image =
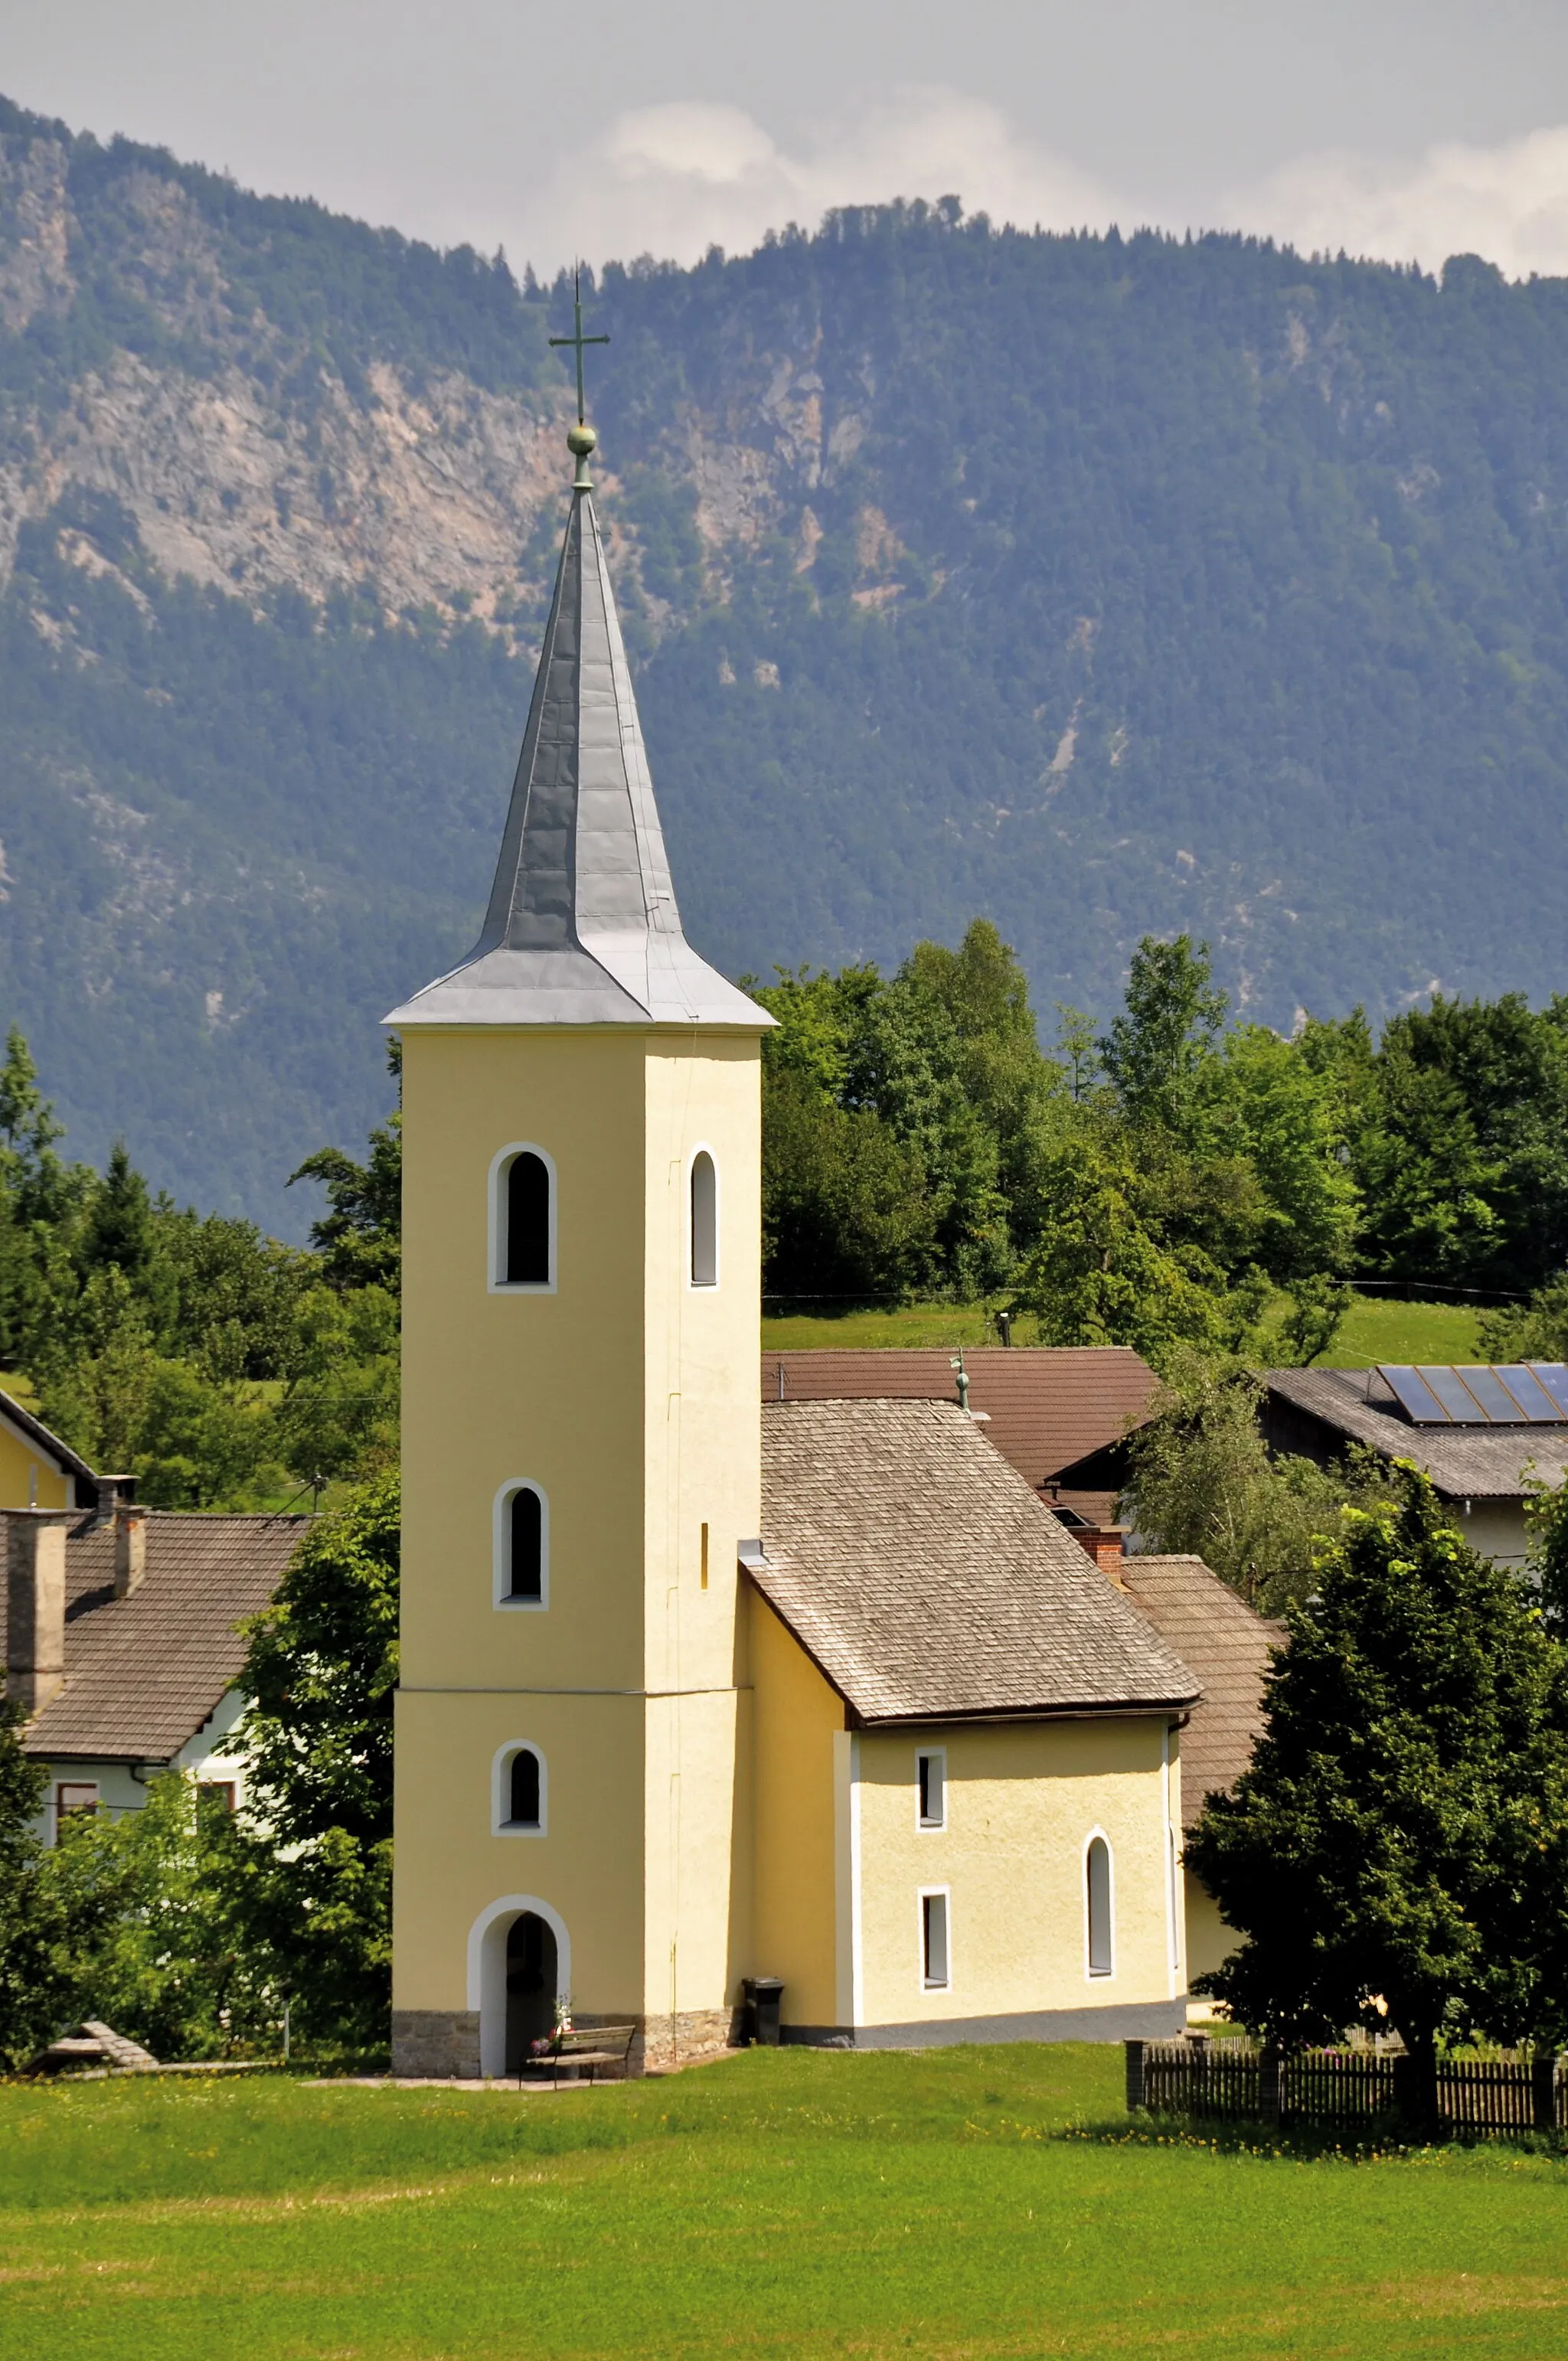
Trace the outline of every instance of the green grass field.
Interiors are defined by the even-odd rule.
[[[885,1311],[853,1311],[839,1316],[766,1317],[762,1323],[762,1349],[992,1345],[999,1341],[992,1314],[983,1307],[938,1304]],[[1477,1313],[1468,1308],[1429,1302],[1409,1304],[1360,1295],[1320,1367],[1361,1367],[1375,1362],[1442,1362],[1475,1360]],[[1014,1342],[1024,1346],[1035,1343],[1036,1322],[1025,1315],[1014,1323]]]
[[[1568,2349],[1568,2162],[1503,2147],[1359,2160],[1230,2148],[1133,2127],[1119,2108],[1120,2049],[1020,2048],[904,2056],[755,2052],[668,2081],[552,2096],[314,2086],[285,2079],[0,2088],[0,2353],[12,2361],[440,2361],[441,2356],[1559,2356]]]

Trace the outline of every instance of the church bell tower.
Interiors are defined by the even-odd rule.
[[[750,1892],[747,1697],[739,1653],[737,1545],[759,1533],[760,1044],[770,1019],[687,945],[677,910],[587,469],[596,436],[582,418],[579,308],[576,470],[555,587],[488,912],[474,950],[387,1018],[404,1042],[403,1634],[396,1749],[393,2058],[399,2073],[506,2074],[568,2007],[577,2026],[636,2024],[648,2059],[723,2037],[745,1969]]]

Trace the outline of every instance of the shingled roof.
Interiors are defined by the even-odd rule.
[[[1412,1425],[1387,1397],[1367,1399],[1369,1388],[1382,1385],[1374,1373],[1363,1370],[1294,1368],[1268,1370],[1264,1427],[1272,1448],[1320,1457],[1348,1441],[1366,1444],[1387,1459],[1407,1459],[1425,1472],[1440,1494],[1451,1499],[1522,1499],[1529,1470],[1547,1485],[1559,1486],[1568,1475],[1568,1424],[1514,1427],[1434,1428]]]
[[[237,1678],[246,1652],[235,1626],[267,1606],[310,1519],[301,1516],[203,1515],[149,1511],[147,1520],[146,1571],[137,1589],[123,1599],[113,1594],[115,1539],[111,1523],[78,1529],[68,1537],[64,1684],[28,1726],[27,1752],[38,1758],[167,1763],[199,1731]],[[0,1639],[5,1620],[5,1586],[0,1583]]]
[[[1185,1664],[1106,1579],[976,1422],[950,1402],[877,1400],[764,1404],[762,1415],[765,1563],[747,1567],[758,1589],[862,1723],[1181,1708],[1197,1697],[1198,1684]]]
[[[1138,1354],[1126,1347],[966,1347],[970,1408],[987,1414],[989,1439],[1036,1488],[1046,1485],[1061,1468],[1120,1437],[1130,1422],[1142,1422],[1158,1380]],[[790,1400],[890,1398],[957,1400],[957,1388],[948,1348],[828,1349],[765,1352],[762,1363],[763,1401],[781,1399]],[[1107,1487],[1062,1493],[1063,1505],[1079,1508],[1096,1521],[1110,1510]]]
[[[1202,1692],[1181,1739],[1183,1819],[1188,1828],[1196,1823],[1210,1792],[1228,1792],[1248,1765],[1263,1727],[1262,1698],[1270,1650],[1285,1642],[1285,1625],[1260,1618],[1197,1556],[1137,1554],[1124,1560],[1123,1576],[1127,1594],[1196,1676]]]

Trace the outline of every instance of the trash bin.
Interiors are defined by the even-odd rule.
[[[762,2046],[781,2046],[780,2015],[784,1981],[774,1977],[746,1978],[743,1987],[749,2008],[749,2034],[753,2042]]]

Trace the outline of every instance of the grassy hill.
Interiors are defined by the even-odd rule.
[[[1391,1009],[1437,981],[1463,992],[1555,988],[1568,885],[1568,281],[1512,287],[1472,258],[1431,278],[1241,240],[1019,236],[944,206],[852,211],[740,259],[607,269],[595,293],[602,496],[682,905],[693,939],[728,969],[896,956],[984,911],[1022,950],[1037,994],[1107,1013],[1137,935],[1187,925],[1208,934],[1242,1012],[1287,1026],[1299,1007]],[[297,1229],[281,1179],[321,1138],[358,1135],[383,1102],[377,1017],[466,947],[487,888],[563,506],[565,378],[545,343],[567,299],[465,251],[447,256],[118,141],[108,146],[0,103],[0,1007],[27,1028],[83,1153],[122,1130],[156,1182]]]

